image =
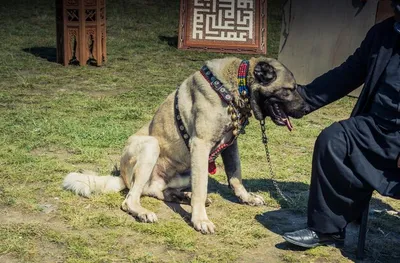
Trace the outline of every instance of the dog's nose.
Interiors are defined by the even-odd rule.
[[[303,109],[304,115],[305,115],[311,112],[311,109],[309,105],[305,103],[304,102],[305,106],[304,104],[304,111]]]

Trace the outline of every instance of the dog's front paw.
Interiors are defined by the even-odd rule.
[[[241,199],[242,203],[247,204],[245,205],[256,206],[260,206],[265,205],[265,202],[262,196],[254,194],[255,193],[249,193],[246,197],[246,198]]]
[[[141,222],[149,223],[153,223],[157,222],[158,219],[155,213],[150,211],[146,211],[138,214],[137,217]]]
[[[192,219],[192,223],[194,227],[197,231],[199,231],[203,234],[214,234],[215,232],[215,226],[211,221],[207,219],[199,220]]]

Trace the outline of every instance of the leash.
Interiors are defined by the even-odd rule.
[[[266,134],[266,131],[265,120],[260,120],[261,131],[262,135],[262,142],[264,146],[266,154],[266,157],[269,168],[270,178],[276,191],[283,200],[289,205],[294,205],[294,201],[289,197],[285,195],[279,186],[276,180],[275,179],[275,175],[272,164],[270,156],[270,154],[268,146],[268,138]]]

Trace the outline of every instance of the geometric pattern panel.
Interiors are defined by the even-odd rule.
[[[197,49],[209,51],[233,53],[258,53],[265,54],[266,52],[267,6],[266,0],[181,0],[179,38],[179,43],[178,47],[182,49]]]
[[[255,10],[255,5],[254,0],[233,0],[219,1],[207,0],[195,0],[193,8],[193,17],[192,38],[195,39],[231,41],[239,41],[243,42],[252,41],[254,38],[255,23],[254,18]]]

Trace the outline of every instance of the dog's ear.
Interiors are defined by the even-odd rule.
[[[262,61],[258,63],[257,63],[254,69],[254,74],[255,78],[260,84],[264,85],[268,85],[277,78],[277,75],[275,69],[269,64],[266,62]]]

